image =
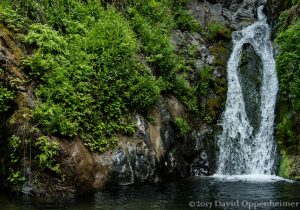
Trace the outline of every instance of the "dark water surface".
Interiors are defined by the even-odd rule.
[[[230,179],[206,177],[194,177],[189,179],[174,183],[137,186],[123,186],[93,193],[83,198],[61,204],[40,204],[29,200],[24,197],[18,199],[14,197],[10,197],[4,194],[0,194],[0,209],[7,210],[19,210],[46,209],[83,210],[102,209],[106,210],[115,209],[143,210],[158,209],[168,209],[172,210],[181,209],[286,209],[300,209],[300,182],[290,182],[282,180],[273,181],[260,179],[256,180],[250,179]]]

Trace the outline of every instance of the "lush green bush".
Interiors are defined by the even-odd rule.
[[[173,91],[185,105],[188,109],[190,111],[196,113],[198,110],[197,98],[196,97],[197,91],[196,93],[197,87],[191,85],[186,78],[186,76],[185,74],[181,74],[183,75],[176,76],[175,80],[173,83]]]
[[[0,67],[0,113],[8,110],[10,106],[9,107],[9,103],[13,100],[14,96],[14,95],[13,91],[10,90],[6,87],[4,75],[4,69],[3,71]]]
[[[1,1],[0,4],[0,22],[3,23],[10,29],[17,32],[21,32],[27,25],[28,27],[29,22],[28,18],[17,13],[17,11],[12,8],[8,1]]]
[[[276,40],[280,47],[280,52],[276,60],[277,68],[279,76],[281,83],[280,89],[282,95],[287,99],[292,101],[293,107],[296,111],[300,111],[300,106],[299,95],[300,97],[299,84],[300,86],[298,72],[299,70],[300,58],[299,38],[300,32],[300,21],[297,21],[291,25],[288,29],[281,32],[278,36]]]
[[[20,147],[22,142],[19,136],[13,135],[9,138],[8,145],[8,147],[10,151],[10,162],[11,164],[15,164],[18,163],[19,159],[19,153],[18,155],[19,149]]]
[[[283,0],[283,3],[286,8],[288,8],[298,3],[300,3],[300,0]]]
[[[184,19],[192,24],[197,23],[184,9],[186,6],[186,1],[178,1],[177,4],[169,0],[160,1],[154,0],[145,2],[143,1],[139,1],[128,9],[128,15],[133,29],[141,41],[142,54],[145,54],[147,63],[151,68],[155,77],[162,77],[165,91],[175,94],[187,107],[189,111],[195,112],[198,110],[196,101],[195,88],[188,83],[188,78],[185,73],[189,72],[191,68],[182,57],[177,55],[175,52],[174,46],[171,42],[171,31],[177,28],[184,30],[195,30],[194,26],[188,25],[181,20]]]
[[[179,137],[183,137],[182,138],[186,136],[190,133],[191,129],[190,125],[188,123],[184,118],[179,117],[175,119],[175,124],[176,128],[178,131]]]
[[[176,28],[183,31],[196,32],[201,32],[201,29],[200,22],[195,19],[191,14],[191,11],[187,10],[188,4],[188,0],[177,0],[172,2],[172,8],[174,15],[174,19],[176,24]]]
[[[277,69],[279,80],[280,94],[278,123],[277,130],[277,138],[278,142],[282,149],[287,151],[289,153],[296,151],[300,140],[298,130],[300,123],[299,116],[300,118],[300,74],[299,76],[300,68],[300,44],[299,40],[300,32],[300,20],[293,22],[286,30],[284,26],[282,29],[276,40],[276,41],[280,48],[280,52],[276,59]]]
[[[14,97],[14,96],[13,92],[9,90],[5,87],[3,87],[0,83],[0,112],[7,111],[9,107],[9,103]]]
[[[58,155],[59,149],[59,143],[56,141],[52,141],[46,136],[42,136],[38,138],[35,144],[35,148],[36,146],[39,150],[39,152],[37,156],[36,157],[40,165],[43,169],[48,169],[54,172],[58,175],[61,175],[60,165],[55,161]]]
[[[287,178],[291,178],[291,160],[290,162],[289,157],[285,154],[283,154],[282,156],[281,154],[280,161],[279,176]]]
[[[31,69],[31,74],[35,79],[40,80],[40,84],[36,91],[41,103],[36,107],[35,116],[47,133],[55,133],[70,136],[80,135],[91,148],[102,152],[115,145],[116,133],[121,132],[132,134],[135,130],[130,115],[133,111],[146,113],[149,108],[153,106],[160,94],[160,80],[156,80],[151,74],[150,69],[138,60],[138,42],[128,23],[118,12],[113,9],[104,10],[99,3],[92,7],[98,7],[98,15],[93,19],[94,25],[84,18],[77,24],[76,20],[68,18],[64,34],[45,24],[33,24],[30,28],[29,32],[25,39],[27,43],[38,46],[37,51],[23,63]],[[89,10],[85,18],[91,19]],[[82,7],[89,7],[83,3]]]
[[[22,172],[16,169],[18,164],[20,164],[20,149],[22,142],[19,136],[14,135],[10,137],[8,141],[8,146],[10,154],[9,173],[9,175],[7,179],[9,183],[15,186],[20,186],[24,183],[25,179],[25,178]]]
[[[208,123],[212,123],[214,119],[209,115],[209,111],[207,109],[207,98],[209,90],[209,85],[210,81],[212,84],[213,72],[213,68],[210,66],[205,66],[205,67],[199,70],[199,81],[200,81],[197,88],[197,92],[199,92],[201,96],[200,112],[200,116],[204,119],[204,121]]]
[[[207,31],[204,34],[208,40],[212,41],[225,39],[230,39],[231,37],[231,30],[222,23],[216,22],[217,21],[213,21],[209,23],[207,27]]]
[[[132,112],[146,113],[156,102],[161,92],[175,94],[187,107],[189,111],[197,112],[198,108],[196,95],[196,87],[188,83],[191,68],[185,61],[183,57],[177,55],[171,40],[172,31],[176,29],[195,31],[199,31],[199,23],[195,21],[186,9],[187,1],[183,0],[176,2],[169,0],[156,0],[144,1],[140,0],[116,1],[110,2],[121,10],[117,11],[107,1],[91,0],[58,0],[54,1],[48,0],[35,1],[31,0],[2,1],[19,12],[12,12],[12,19],[21,22],[31,23],[24,41],[35,49],[34,53],[23,61],[24,69],[37,84],[35,91],[38,99],[34,115],[46,134],[53,134],[73,137],[79,135],[92,150],[103,152],[107,149],[116,145],[116,140],[119,133],[131,134],[135,132],[135,125],[132,119]],[[19,17],[26,17],[23,22]]]
[[[170,9],[170,5],[154,0],[144,2],[140,2],[133,7],[129,9],[129,14],[131,18],[131,23],[135,32],[136,32],[141,41],[143,53],[145,53],[146,59],[149,65],[153,67],[157,71],[153,72],[158,76],[162,75],[165,76],[169,76],[172,72],[176,64],[176,55],[174,52],[174,48],[170,41],[171,31],[175,24],[173,20],[172,14]]]

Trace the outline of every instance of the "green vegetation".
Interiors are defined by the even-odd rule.
[[[20,186],[25,182],[25,178],[21,172],[22,171],[16,170],[18,171],[14,171],[12,168],[10,171],[10,175],[7,180],[10,181],[8,182],[14,186]]]
[[[12,8],[8,1],[4,1],[0,3],[0,22],[5,24],[8,28],[16,32],[21,32],[21,29],[24,29],[29,23],[29,22],[28,18],[17,13],[17,11]]]
[[[0,67],[0,113],[3,112],[7,111],[9,107],[9,103],[14,97],[14,95],[12,91],[8,89],[6,83],[4,75],[4,69],[3,71]]]
[[[53,172],[57,175],[63,178],[63,174],[61,173],[60,166],[57,162],[57,158],[59,153],[59,142],[50,140],[48,136],[42,136],[37,139],[31,147],[31,140],[25,139],[20,139],[22,138],[13,134],[9,139],[8,145],[10,156],[9,173],[8,182],[14,186],[20,186],[25,182],[25,177],[23,173],[19,170],[19,164],[25,164],[20,162],[25,161],[22,157],[25,158],[26,154],[29,150],[35,157],[37,161],[39,166],[43,169],[49,170]]]
[[[174,12],[174,18],[176,26],[176,28],[182,31],[196,32],[200,32],[202,31],[201,28],[199,21],[193,18],[190,11],[186,9],[188,5],[188,0],[179,0],[175,1],[172,1],[172,8]]]
[[[46,136],[42,136],[38,138],[35,144],[35,145],[39,150],[40,151],[36,157],[38,161],[40,166],[44,169],[48,169],[54,172],[58,175],[61,175],[60,165],[59,164],[55,162],[57,155],[58,157],[59,148],[59,144],[56,140],[52,141]]]
[[[191,67],[187,65],[183,57],[176,55],[174,47],[170,42],[172,30],[178,25],[180,16],[178,15],[186,3],[185,1],[178,2],[179,7],[176,7],[174,2],[169,0],[159,1],[152,0],[150,1],[136,1],[136,4],[128,9],[128,15],[133,29],[141,41],[141,49],[146,58],[147,63],[151,68],[155,77],[162,77],[163,83],[163,90],[174,93],[188,108],[191,112],[197,112],[198,108],[197,107],[195,92],[195,88],[188,83],[186,73],[190,71]],[[181,29],[184,30],[193,30],[189,25],[185,29],[182,24]]]
[[[281,13],[279,17],[278,30],[279,32],[283,32],[284,31],[291,25],[296,21],[299,20],[298,13],[298,9],[300,1],[298,0],[294,1],[283,1],[284,6],[282,7],[286,8],[290,8]]]
[[[200,24],[188,13],[186,0],[181,0],[176,2],[169,0],[152,0],[148,1],[130,0],[124,2],[89,0],[85,1],[75,0],[59,0],[55,1],[45,0],[38,1],[30,0],[11,0],[0,2],[1,21],[14,30],[25,34],[24,41],[29,47],[34,49],[33,54],[27,57],[23,62],[24,71],[37,83],[35,93],[38,98],[33,116],[42,128],[45,135],[53,134],[68,137],[79,136],[92,151],[103,152],[117,144],[117,135],[121,133],[130,135],[134,133],[136,128],[132,118],[132,113],[138,112],[147,116],[149,111],[154,105],[161,94],[174,94],[185,104],[189,111],[197,113],[198,109],[196,93],[197,87],[192,85],[188,81],[191,68],[186,62],[184,58],[176,54],[171,38],[172,31],[176,29],[193,32],[200,31]],[[13,97],[3,90],[3,105]]]
[[[279,145],[282,149],[290,154],[294,153],[297,149],[300,140],[298,130],[300,123],[299,116],[300,118],[300,77],[299,73],[300,69],[300,48],[299,44],[300,28],[300,20],[294,20],[289,26],[281,27],[282,30],[277,37],[276,41],[280,48],[280,53],[276,59],[278,78],[279,76],[280,97],[279,106],[279,116],[277,130],[277,138]],[[285,15],[286,13],[282,14]]]
[[[80,22],[70,19],[66,19],[65,34],[60,33],[50,26],[39,24],[33,24],[25,40],[28,44],[33,44],[39,47],[35,54],[24,61],[25,65],[31,69],[31,75],[40,81],[40,85],[36,92],[41,102],[35,110],[35,119],[39,121],[46,132],[60,134],[71,137],[79,134],[89,147],[93,150],[102,152],[116,144],[116,133],[121,132],[130,134],[135,131],[131,118],[132,106],[137,111],[146,112],[156,101],[160,93],[160,81],[151,76],[150,69],[139,61],[137,56],[138,48],[135,36],[128,23],[118,12],[111,8],[105,11],[99,3],[94,2],[86,5],[86,9],[99,11],[97,16],[90,16],[91,11],[87,11],[86,17],[82,18]],[[78,5],[77,10],[81,10],[84,5]]]
[[[22,173],[18,170],[16,170],[18,163],[19,165],[20,159],[20,153],[19,155],[21,144],[21,140],[18,136],[14,135],[9,139],[8,146],[8,147],[10,151],[10,158],[9,175],[8,179],[7,179],[9,183],[15,186],[20,186],[25,180],[25,178]]]
[[[213,77],[212,75],[213,73],[213,69],[211,66],[207,66],[200,70],[199,71],[200,78],[199,81],[198,90],[201,95],[200,114],[200,115],[204,120],[205,122],[210,123],[214,120],[209,114],[210,114],[208,109],[207,99],[209,88],[209,83],[213,81],[211,81]]]
[[[188,123],[184,118],[178,117],[175,120],[175,124],[176,128],[178,131],[179,137],[183,138],[187,136],[190,133],[191,129],[190,125]]]
[[[20,147],[22,142],[21,143],[21,139],[18,136],[14,135],[9,139],[9,146],[8,144],[10,151],[10,156],[12,165],[13,164],[18,163],[19,159],[18,151]]]
[[[218,40],[226,39],[230,39],[231,37],[231,30],[223,24],[218,22],[213,21],[209,23],[207,29],[208,27],[208,29],[205,34],[206,38],[211,41]]]
[[[282,2],[284,6],[284,8],[288,8],[298,3],[300,3],[300,0],[283,0]]]
[[[3,87],[0,83],[0,112],[7,111],[9,107],[9,103],[14,97],[14,96],[13,92],[9,90],[5,87]]]
[[[286,178],[290,178],[291,174],[290,175],[291,171],[291,163],[287,155],[283,154],[285,155],[282,155],[280,161],[279,176]]]

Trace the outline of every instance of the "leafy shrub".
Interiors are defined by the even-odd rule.
[[[190,125],[188,123],[184,118],[179,117],[175,119],[175,125],[176,127],[179,132],[179,137],[183,137],[182,138],[186,136],[190,133],[191,129]]]
[[[58,155],[59,149],[59,143],[56,141],[52,141],[46,136],[41,136],[43,137],[39,137],[36,142],[35,145],[39,150],[40,152],[36,157],[38,160],[41,167],[45,169],[48,169],[54,172],[58,175],[61,175],[60,166],[56,161],[55,159]]]
[[[178,0],[172,2],[172,8],[174,15],[174,20],[176,24],[176,28],[183,31],[196,32],[201,32],[201,29],[200,22],[195,19],[191,14],[191,11],[187,9],[188,5],[188,0]]]
[[[14,96],[13,92],[9,90],[5,87],[1,86],[1,83],[0,85],[0,112],[7,111],[9,107],[9,103],[14,97]]]
[[[158,77],[162,77],[164,87],[164,91],[173,93],[186,105],[189,111],[195,112],[197,109],[195,92],[193,87],[188,83],[188,79],[184,74],[191,69],[186,63],[183,58],[179,56],[175,53],[175,49],[171,41],[171,32],[177,27],[183,30],[192,30],[191,26],[187,26],[184,22],[180,22],[180,18],[185,18],[189,19],[188,21],[192,20],[185,9],[187,2],[181,1],[177,4],[172,1],[162,1],[153,0],[145,2],[140,1],[129,9],[129,16],[133,29],[140,39],[142,51],[146,57],[147,64],[153,69],[153,73]],[[197,21],[193,20],[195,24]]]
[[[36,94],[38,98],[34,116],[46,133],[72,137],[79,135],[90,148],[91,150],[103,152],[116,145],[116,135],[120,133],[131,134],[136,130],[131,115],[134,111],[145,114],[154,105],[162,92],[175,94],[187,107],[190,111],[197,112],[197,100],[194,86],[189,84],[187,75],[191,68],[182,57],[177,55],[171,40],[172,30],[176,29],[196,31],[200,24],[192,18],[186,9],[187,1],[181,0],[176,3],[170,0],[156,0],[144,1],[138,0],[116,1],[109,1],[123,12],[117,11],[105,1],[93,0],[82,1],[74,0],[59,0],[55,1],[45,0],[38,1],[28,0],[12,0],[6,2],[23,16],[27,17],[33,23],[30,27],[24,41],[35,49],[34,53],[23,61],[24,68],[37,83]]]
[[[142,4],[130,9],[131,22],[134,30],[137,34],[141,40],[142,46],[141,46],[143,51],[146,55],[147,62],[153,67],[157,70],[156,75],[161,75],[165,76],[170,74],[174,69],[176,64],[176,56],[174,51],[174,47],[170,41],[171,29],[175,26],[172,18],[170,9],[164,11],[162,7],[155,6],[154,7],[155,3],[151,4],[151,2],[155,2],[157,1],[152,1],[148,3],[142,3]]]
[[[4,79],[5,80],[3,73],[4,75],[4,69],[3,71],[0,67],[0,112],[4,112],[8,110],[10,106],[9,107],[9,103],[13,100],[14,96],[14,95],[13,91],[10,90],[6,87]]]
[[[12,164],[16,164],[19,160],[18,152],[22,142],[21,143],[21,138],[20,140],[19,136],[13,135],[9,138],[8,145],[8,147],[10,151],[10,163]]]
[[[200,110],[200,116],[203,117],[204,121],[208,123],[210,123],[214,120],[209,115],[209,113],[207,109],[207,99],[209,88],[209,83],[213,77],[213,68],[210,66],[206,66],[200,70],[199,73],[199,77],[200,75],[199,81],[200,81],[197,88],[198,88],[197,90],[200,94],[201,99]]]
[[[280,52],[276,59],[277,70],[279,81],[280,94],[279,107],[279,113],[277,130],[276,134],[278,142],[281,148],[289,153],[294,153],[300,140],[297,131],[300,124],[299,118],[300,114],[300,77],[299,73],[300,69],[300,50],[299,46],[300,26],[300,20],[294,22],[285,29],[285,27],[280,28],[282,29],[277,38],[276,41],[280,48]]]
[[[118,132],[133,133],[134,131],[130,114],[133,111],[146,112],[158,99],[160,92],[160,80],[155,79],[148,68],[138,60],[138,42],[128,23],[119,13],[112,9],[105,10],[98,4],[99,13],[93,25],[82,19],[81,29],[71,30],[67,27],[66,35],[54,30],[50,25],[36,24],[32,25],[28,34],[25,38],[26,42],[39,47],[33,56],[27,58],[23,63],[31,69],[31,75],[40,80],[40,84],[36,91],[40,101],[35,111],[35,119],[39,121],[47,133],[55,133],[70,136],[80,135],[89,147],[93,150],[102,152],[116,144],[115,136]],[[70,18],[67,22],[73,26],[74,20]],[[88,14],[86,18],[91,18]]]
[[[8,142],[8,146],[10,154],[9,174],[8,181],[11,184],[15,186],[19,186],[23,184],[25,180],[25,178],[21,171],[15,169],[18,164],[19,164],[20,160],[20,149],[22,141],[21,140],[19,136],[13,135],[9,138]]]
[[[218,22],[213,21],[209,23],[207,29],[208,29],[205,35],[207,39],[212,41],[218,39],[230,39],[231,37],[231,33],[230,29],[226,27],[223,23],[220,23]]]
[[[185,10],[181,10],[176,13],[178,14],[175,14],[175,18],[176,26],[177,28],[183,31],[196,32],[201,32],[201,27],[199,22],[192,17],[192,15],[188,13],[189,12]]]
[[[29,21],[28,18],[19,14],[9,5],[8,1],[4,1],[6,0],[0,2],[0,22],[5,24],[8,28],[16,32],[21,32],[23,28],[24,29],[29,25]]]
[[[291,176],[291,161],[289,160],[289,156],[285,154],[283,154],[282,156],[281,154],[280,161],[279,176],[287,178],[290,178]]]
[[[198,107],[196,95],[196,87],[192,86],[186,79],[184,75],[179,75],[181,76],[176,76],[173,89],[174,89],[174,93],[179,97],[180,101],[181,101],[187,106],[188,110],[195,113],[198,111]]]
[[[7,180],[10,181],[8,182],[14,186],[20,186],[25,182],[25,178],[22,173],[22,172],[18,170],[16,171],[15,171],[12,169],[10,169],[10,174]]]

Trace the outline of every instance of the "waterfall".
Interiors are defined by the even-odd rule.
[[[265,16],[263,13],[263,6],[258,7],[258,20],[253,24],[240,31],[233,32],[232,36],[234,45],[233,50],[227,65],[228,87],[226,107],[222,120],[223,131],[218,137],[219,154],[218,163],[217,174],[231,175],[254,174],[264,174],[269,175],[274,174],[274,169],[276,154],[276,145],[274,141],[273,134],[274,113],[278,84],[275,67],[275,62],[273,56],[273,51],[270,39],[270,30]],[[251,44],[255,51],[260,58],[262,63],[262,79],[260,91],[260,96],[261,100],[260,105],[260,123],[256,131],[251,124],[247,115],[242,88],[241,80],[238,73],[241,56],[244,44]]]

